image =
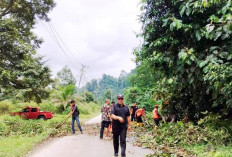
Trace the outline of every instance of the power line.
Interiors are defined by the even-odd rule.
[[[59,41],[58,43],[57,40],[55,36],[53,35],[55,34],[52,34],[43,22],[42,20],[41,22],[42,24],[46,30],[50,35],[54,41],[58,46],[61,50],[63,52],[64,51],[60,44],[59,45]],[[72,63],[68,57],[68,56],[65,55],[65,52],[64,54],[69,64],[69,61],[72,65]]]
[[[59,42],[59,41],[56,36],[49,22],[48,24],[54,37],[55,41],[60,48],[61,50],[64,54],[70,63],[71,65],[72,63],[73,67],[77,68],[75,64],[74,65],[70,59],[69,59],[68,55],[65,50],[64,50],[62,46]]]
[[[61,42],[67,50],[75,59],[79,64],[82,64],[70,50],[63,40],[62,39],[59,34],[56,30],[53,24],[51,23],[53,22],[48,22],[48,23],[53,29],[56,34],[57,35]]]
[[[70,59],[69,59],[68,55],[61,45],[60,44],[57,38],[56,37],[56,36],[53,31],[50,25],[49,26],[51,30],[50,32],[49,30],[43,22],[42,20],[41,22],[42,24],[50,35],[54,41],[58,46],[61,50],[61,53],[62,51],[65,56],[68,62],[69,63],[75,68],[79,68],[75,66],[75,63],[74,65]]]

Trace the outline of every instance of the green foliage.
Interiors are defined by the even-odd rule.
[[[152,131],[153,128],[147,127],[146,129],[138,130],[141,128],[136,128],[138,132],[146,132],[142,136],[138,133],[139,139],[143,147],[147,147],[153,149],[155,153],[155,156],[161,156],[166,154],[175,155],[179,154],[181,156],[187,156],[196,154],[192,149],[184,150],[183,151],[183,147],[187,147],[191,148],[191,147],[196,145],[205,146],[225,147],[232,144],[232,140],[231,139],[232,135],[231,126],[231,121],[227,120],[222,120],[220,115],[211,114],[203,119],[199,121],[199,125],[195,125],[192,123],[184,123],[179,120],[176,124],[174,123],[166,124],[168,123],[162,124],[156,130]]]
[[[127,73],[123,70],[122,69],[120,76],[117,78],[115,78],[109,75],[103,74],[102,78],[98,81],[99,80],[94,79],[87,83],[85,87],[84,88],[88,90],[90,92],[92,92],[97,100],[97,101],[102,102],[106,99],[107,99],[111,100],[111,93],[112,95],[112,100],[115,100],[118,94],[122,94],[125,88],[129,86],[130,86],[129,77],[131,74],[132,73]]]
[[[171,1],[155,0],[147,0],[142,2],[142,12],[140,19],[143,24],[141,36],[144,42],[141,47],[135,50],[136,60],[139,65],[136,70],[137,74],[132,78],[131,82],[135,82],[134,87],[138,87],[138,92],[145,96],[150,94],[150,99],[162,100],[166,103],[163,107],[168,113],[176,113],[180,119],[188,115],[191,120],[196,120],[203,116],[200,112],[208,110],[214,112],[231,110],[232,102],[231,91],[232,79],[231,75],[232,71],[232,53],[231,49],[232,45],[231,39],[232,29],[231,21],[232,17],[232,4],[231,0],[216,0],[212,1],[204,0],[190,0],[186,1],[176,0]]]
[[[106,98],[107,99],[111,100],[113,96],[112,94],[113,94],[111,90],[107,90],[104,94],[104,97],[103,102]]]
[[[90,103],[90,102],[94,102],[95,101],[93,93],[86,91],[83,93],[83,97],[85,98],[85,102]]]
[[[52,97],[54,98],[55,103],[59,105],[63,105],[63,108],[66,109],[68,104],[71,100],[72,99],[73,99],[76,92],[75,87],[75,85],[71,85],[73,84],[69,85],[65,87],[60,86],[57,88],[59,89],[54,92]]]
[[[57,85],[64,86],[62,87],[67,86],[72,84],[74,85],[76,84],[76,80],[71,71],[66,65],[62,70],[57,73],[57,76],[59,80],[59,84]]]
[[[42,57],[36,56],[36,50],[40,45],[42,41],[32,32],[33,27],[34,28],[36,17],[43,20],[49,20],[47,14],[55,5],[53,0],[41,1],[43,0],[36,0],[28,1],[24,0],[20,1],[11,0],[9,1],[1,1],[0,6],[0,34],[1,38],[0,45],[0,98],[1,100],[9,98],[12,96],[20,98],[25,101],[29,101],[33,100],[39,103],[41,99],[49,97],[49,92],[46,88],[52,81],[50,71],[48,67],[44,66],[44,62],[42,61]]]
[[[10,102],[5,101],[1,101],[3,102],[0,102],[0,114],[4,114],[9,113],[10,109],[10,104],[11,106]]]

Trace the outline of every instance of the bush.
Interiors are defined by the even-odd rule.
[[[39,105],[40,111],[47,111],[55,113],[59,113],[57,109],[59,107],[55,107],[53,103],[42,103]]]
[[[168,153],[173,153],[172,151],[178,150],[178,148],[182,148],[184,146],[190,147],[197,144],[200,145],[226,146],[232,144],[232,122],[228,120],[222,119],[220,115],[214,115],[210,114],[204,117],[206,118],[199,120],[197,126],[192,123],[184,123],[180,121],[176,123],[171,123],[169,124],[165,123],[163,124],[161,123],[157,130],[153,131],[153,127],[141,128],[137,128],[139,132],[148,132],[142,135],[138,135],[142,146],[147,147],[153,149],[156,153],[161,152],[161,154],[154,154],[158,156],[160,155],[164,155],[163,152],[165,152],[163,146],[167,146],[173,149]]]

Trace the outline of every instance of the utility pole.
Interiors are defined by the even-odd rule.
[[[83,76],[84,71],[85,73],[84,69],[87,68],[88,68],[88,67],[82,64],[81,67],[81,73],[79,82],[78,86],[78,90],[80,88],[80,84]]]

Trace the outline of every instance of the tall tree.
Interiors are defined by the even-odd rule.
[[[232,75],[227,75],[232,72],[232,50],[231,52],[232,42],[231,38],[232,32],[232,4],[231,0],[188,0],[184,1],[180,0],[143,0],[142,7],[143,12],[140,17],[143,27],[143,32],[141,35],[144,40],[143,44],[135,53],[137,62],[150,62],[150,67],[164,74],[161,79],[165,78],[173,84],[177,84],[174,88],[174,92],[171,98],[172,102],[170,105],[177,110],[181,118],[186,112],[191,119],[198,119],[202,111],[208,110],[212,111],[224,108],[230,110],[232,106],[232,92],[231,83],[232,85]],[[154,71],[153,76],[157,75]]]
[[[72,72],[66,65],[62,70],[57,73],[58,78],[60,81],[60,85],[63,86],[67,86],[72,84],[74,85],[76,84],[76,80],[73,74],[72,73]]]
[[[32,31],[34,27],[35,23],[37,17],[42,20],[49,20],[47,14],[55,5],[53,0],[33,0],[29,1],[25,0],[1,0],[0,7],[0,73],[0,99],[4,99],[10,97],[16,93],[18,94],[22,92],[21,94],[25,100],[34,100],[40,103],[42,98],[46,98],[48,96],[48,92],[46,88],[52,80],[51,81],[50,74],[50,70],[44,64],[41,57],[36,57],[36,50],[42,42]]]

